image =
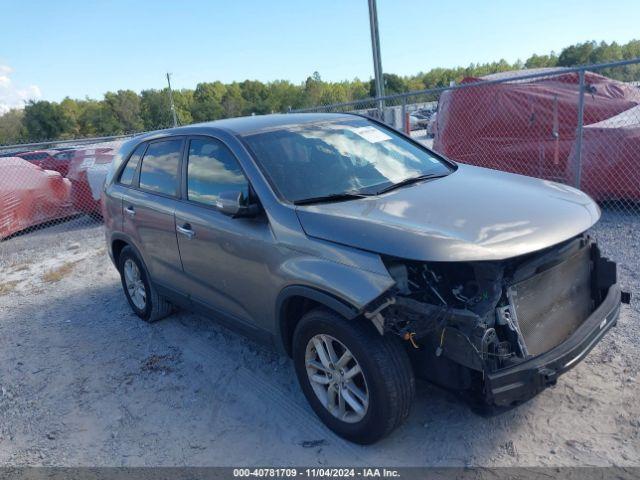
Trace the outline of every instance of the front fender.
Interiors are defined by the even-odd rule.
[[[353,307],[359,313],[365,306],[396,283],[389,275],[364,270],[351,266],[311,256],[291,258],[282,264],[281,269],[284,277],[292,280],[288,286],[293,285],[306,286],[326,293]]]
[[[287,339],[292,332],[288,330],[286,314],[286,307],[287,301],[295,297],[302,297],[323,305],[348,319],[353,319],[362,313],[364,308],[396,283],[388,274],[383,274],[360,269],[355,267],[315,257],[304,256],[290,259],[281,266],[281,274],[286,278],[291,279],[290,283],[281,290],[277,298],[275,315],[277,332],[276,337],[279,348],[283,351],[288,351],[287,344]]]

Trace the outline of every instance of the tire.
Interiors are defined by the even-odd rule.
[[[156,289],[149,280],[149,276],[145,265],[136,253],[129,245],[122,249],[118,259],[118,269],[120,273],[122,286],[126,297],[130,306],[136,315],[146,322],[154,322],[168,316],[172,310],[172,306],[166,298],[158,294]],[[144,304],[140,303],[139,299],[136,295],[132,296],[128,287],[125,270],[127,262],[133,262],[137,268],[139,273],[139,279],[144,287],[144,295],[145,299]]]
[[[314,309],[303,316],[295,329],[293,341],[293,357],[296,373],[302,389],[312,408],[325,425],[341,437],[359,444],[371,444],[386,436],[404,421],[409,414],[415,391],[415,379],[408,356],[399,338],[380,335],[368,321],[357,319],[349,321],[334,312],[324,309]],[[329,403],[329,389],[326,396],[317,393],[319,388],[324,386],[311,380],[318,373],[322,382],[336,375],[338,370],[333,370],[333,375],[327,371],[320,372],[312,366],[310,375],[307,361],[319,366],[320,355],[314,357],[318,351],[313,340],[329,340],[334,346],[334,359],[342,356],[344,346],[354,358],[350,368],[358,363],[363,378],[358,377],[360,394],[366,393],[368,402],[358,402],[360,406],[367,404],[365,411],[337,412],[342,418],[338,418],[335,412],[341,393],[334,393],[334,413],[324,404]],[[351,389],[342,383],[338,386],[334,385],[334,390],[341,392]],[[340,381],[345,378],[340,368]],[[351,410],[351,402],[345,409]]]

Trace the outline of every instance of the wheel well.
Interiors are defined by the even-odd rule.
[[[303,296],[293,296],[288,298],[282,306],[281,319],[281,332],[283,345],[288,355],[292,356],[292,351],[293,335],[297,324],[304,315],[311,310],[317,307],[324,307],[324,305],[316,301]]]
[[[115,264],[118,265],[119,259],[120,254],[123,248],[128,245],[125,241],[121,240],[114,240],[112,244],[112,251]]]
[[[360,314],[359,310],[351,304],[328,293],[313,288],[302,286],[292,285],[284,289],[278,298],[276,315],[280,329],[280,342],[285,351],[290,355],[292,354],[292,345],[293,335],[296,328],[297,324],[304,315],[311,310],[318,307],[326,308],[350,320],[356,317]]]

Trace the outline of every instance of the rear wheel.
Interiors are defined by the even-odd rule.
[[[315,412],[328,427],[340,436],[357,443],[370,444],[387,435],[408,416],[415,389],[415,381],[408,357],[399,339],[379,335],[370,323],[358,320],[348,321],[335,313],[324,309],[316,309],[306,314],[297,325],[293,341],[293,354],[296,373],[304,394]]]
[[[125,295],[133,311],[142,319],[148,322],[153,322],[165,317],[171,313],[171,305],[166,298],[158,294],[156,289],[151,283],[145,267],[142,261],[131,247],[127,246],[121,250],[118,261],[121,280]]]

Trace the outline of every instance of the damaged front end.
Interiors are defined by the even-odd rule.
[[[415,262],[386,257],[385,264],[396,285],[366,308],[364,315],[372,321],[381,334],[397,335],[408,341],[410,356],[418,376],[449,388],[481,392],[487,404],[510,405],[527,399],[554,382],[558,375],[575,364],[575,356],[581,359],[616,321],[621,300],[628,300],[628,294],[621,295],[616,283],[616,264],[601,256],[596,244],[589,236],[583,234],[553,247],[534,253],[502,261],[470,262]]]

